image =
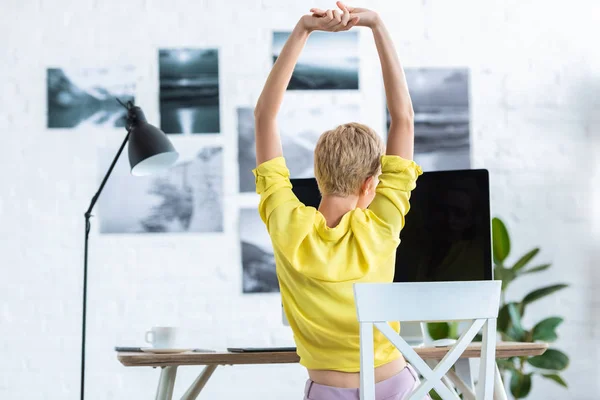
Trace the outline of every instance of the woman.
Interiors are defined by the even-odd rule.
[[[359,330],[354,303],[352,285],[357,282],[392,282],[394,273],[395,253],[405,216],[409,209],[409,196],[422,170],[412,161],[414,144],[413,110],[405,78],[390,37],[377,13],[363,8],[351,8],[338,1],[338,10],[311,9],[312,15],[304,15],[293,30],[273,67],[255,108],[255,122],[257,165],[255,171],[257,191],[261,196],[259,211],[272,240],[284,311],[293,331],[301,364],[307,368],[309,377],[305,390],[305,399],[317,400],[340,399],[359,399]],[[367,126],[356,123],[347,123],[322,134],[315,149],[315,174],[323,198],[318,209],[303,206],[293,194],[277,128],[276,117],[297,60],[311,32],[318,30],[333,32],[348,30],[356,26],[371,28],[379,54],[391,119],[386,150],[377,134]],[[417,375],[398,351],[379,331],[374,336],[376,395],[378,399],[401,399],[415,387],[418,381]],[[398,332],[398,322],[389,324]]]

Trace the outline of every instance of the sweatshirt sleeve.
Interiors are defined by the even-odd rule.
[[[417,178],[422,174],[422,170],[414,161],[405,159],[398,156],[391,156],[385,155],[381,157],[382,172],[379,178],[380,181],[376,189],[376,195],[369,208],[377,217],[390,226],[395,235],[399,235],[401,230],[404,226],[405,219],[404,219],[410,208],[410,203],[409,203],[411,191],[416,187]]]
[[[283,157],[276,157],[259,165],[253,172],[256,179],[256,191],[260,196],[260,200],[258,209],[261,218],[266,225],[270,234],[273,228],[281,229],[285,229],[292,210],[302,205],[293,192],[290,180],[290,174]]]

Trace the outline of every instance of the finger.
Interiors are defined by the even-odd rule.
[[[337,23],[341,23],[342,16],[342,12],[338,11],[339,10],[335,10],[333,11],[334,19]]]
[[[344,9],[342,17],[341,22],[343,26],[347,26],[348,23],[350,19],[350,14],[348,10],[346,9]]]
[[[339,11],[335,10],[332,12],[333,18],[327,25],[328,28],[332,28],[341,23],[341,14]]]
[[[333,14],[332,10],[328,9],[326,12],[326,16],[328,20],[328,21],[332,21],[333,19]]]
[[[326,11],[318,8],[313,8],[309,11],[314,15],[317,16],[322,17],[326,15]]]
[[[348,30],[357,25],[360,19],[361,18],[357,16],[355,17],[354,17],[350,20],[345,29],[346,30]]]
[[[341,10],[349,10],[347,11],[352,12],[354,11],[354,7],[349,6],[344,3],[340,1],[337,1],[336,4]]]

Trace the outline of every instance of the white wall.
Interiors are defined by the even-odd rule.
[[[0,137],[0,250],[2,254],[0,295],[0,399],[75,399],[78,395],[83,229],[83,213],[98,183],[97,150],[102,147],[117,148],[124,131],[46,130],[46,67],[92,67],[134,64],[137,68],[137,100],[151,121],[158,121],[157,48],[162,47],[219,47],[220,55],[222,136],[193,138],[193,143],[217,143],[225,146],[225,233],[219,234],[151,236],[103,236],[92,230],[90,264],[87,399],[145,399],[153,397],[158,370],[120,367],[112,348],[116,344],[140,344],[144,330],[153,324],[170,323],[185,328],[185,341],[194,346],[291,345],[291,333],[280,324],[278,295],[241,295],[241,271],[237,227],[236,106],[254,104],[270,65],[270,31],[291,28],[300,14],[314,6],[331,7],[334,1],[266,0],[128,0],[3,0],[0,13]],[[599,242],[600,228],[591,221],[599,216],[598,168],[592,180],[593,161],[599,155],[600,99],[599,4],[594,0],[551,1],[534,0],[506,1],[380,0],[363,3],[379,10],[388,22],[405,66],[467,66],[471,68],[473,165],[491,170],[494,213],[505,218],[511,232],[515,257],[537,244],[543,249],[539,259],[555,263],[551,271],[516,283],[509,297],[519,297],[544,283],[566,281],[571,288],[530,308],[528,321],[552,314],[567,316],[557,346],[571,355],[572,365],[564,375],[571,385],[569,393],[536,377],[532,399],[594,399],[600,391],[600,297],[600,275],[592,261],[592,245]],[[205,398],[299,399],[306,373],[298,366],[221,367],[207,387]],[[384,124],[382,89],[374,45],[367,31],[362,31],[361,119],[381,130]],[[181,369],[176,398],[198,370]],[[175,146],[191,145],[182,139],[174,140]]]

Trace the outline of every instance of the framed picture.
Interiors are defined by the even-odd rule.
[[[467,169],[471,168],[470,157],[470,122],[469,99],[469,71],[465,68],[407,68],[405,72],[415,114],[414,118],[415,132],[415,161],[427,171]],[[390,116],[387,111],[387,126],[389,130]]]
[[[179,49],[159,49],[160,104],[161,128],[166,134],[203,134],[220,132],[220,121],[219,58],[217,49],[194,49],[183,48]]]
[[[130,175],[127,157],[121,157],[105,187],[103,195],[99,198],[98,205],[100,225],[100,232],[104,234],[143,233],[202,233],[223,231],[223,206],[222,202],[223,192],[223,153],[221,147],[199,146],[177,146],[181,157],[176,164],[164,173],[154,176],[139,177]],[[114,151],[101,150],[99,160],[99,171],[105,171],[111,162]]]
[[[266,228],[256,208],[244,208],[240,209],[239,225],[241,248],[243,283],[243,293],[278,292],[279,288],[276,274],[275,263],[271,241]]]
[[[313,32],[310,36],[296,65],[287,90],[359,90],[359,73],[358,32]],[[272,57],[275,62],[291,32],[273,32]]]
[[[124,102],[134,100],[135,84],[135,67],[127,66],[123,67],[74,69],[60,68],[47,68],[47,128],[68,128],[81,129],[93,127],[110,128],[120,128],[125,127],[127,111],[117,102],[117,98]]]

